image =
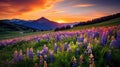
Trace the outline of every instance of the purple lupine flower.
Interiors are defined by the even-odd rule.
[[[110,47],[119,48],[119,45],[117,43],[117,39],[116,41],[115,39],[111,41],[110,46]]]
[[[57,53],[57,47],[58,49],[56,42],[54,45],[54,53]]]
[[[107,43],[107,39],[108,37],[107,32],[103,32],[102,36],[100,40],[100,45],[103,46]]]
[[[47,61],[47,55],[44,55],[44,61]]]
[[[113,35],[113,29],[111,27],[108,31],[109,35]]]
[[[26,52],[27,58],[29,55],[29,47],[28,49],[27,47]]]
[[[50,40],[49,35],[46,36],[46,37],[47,42],[48,41]]]
[[[66,51],[68,46],[66,42],[64,45],[64,51]]]
[[[60,45],[59,50],[61,53],[63,51],[63,47],[64,46]]]
[[[41,54],[43,57],[44,53],[44,50],[41,50],[40,52],[40,56]]]
[[[118,47],[119,49],[120,47],[120,29],[117,34],[116,43],[116,44]]]
[[[92,37],[94,40],[95,36],[95,32],[92,33]]]
[[[86,50],[87,46],[87,43],[88,45],[87,39],[84,39],[83,45],[83,49],[84,47]]]
[[[50,62],[54,62],[54,56],[52,51],[50,51]]]
[[[21,63],[24,59],[24,57],[22,53],[20,53],[19,57],[19,61],[21,61]]]
[[[120,29],[117,33],[117,35],[116,39],[119,40],[120,40]]]
[[[58,35],[56,35],[55,38],[56,41],[59,41],[60,39]]]
[[[24,60],[24,56],[23,55],[22,50],[20,50],[19,57],[19,61],[23,62],[22,61]]]
[[[48,52],[48,46],[47,48],[46,43],[43,48],[44,51],[47,52]]]
[[[40,44],[40,38],[38,38],[38,44]]]
[[[13,57],[14,62],[17,62],[19,58],[18,51],[16,49],[14,52],[14,59]]]
[[[80,37],[77,38],[78,43],[79,42],[83,42],[84,38],[81,33]]]
[[[77,63],[76,62],[72,62],[72,67],[77,67]]]
[[[111,39],[110,45],[108,46],[116,48],[118,47],[115,46],[117,41],[116,40],[114,36],[112,36]]]
[[[91,34],[91,31],[89,29],[88,32],[87,36],[89,36],[86,38],[90,38]]]
[[[98,38],[99,36],[99,32],[97,31],[95,32],[94,33],[93,38]]]
[[[40,52],[41,51],[37,50],[37,55],[38,59],[40,56]]]
[[[46,43],[43,48],[43,52],[44,54],[48,54],[48,46],[47,48]]]
[[[30,48],[29,53],[29,57],[32,61],[33,60],[33,56],[34,56],[33,52],[33,48]]]
[[[92,53],[92,49],[88,49],[88,54],[91,54]]]
[[[116,44],[120,50],[120,40],[117,40]]]

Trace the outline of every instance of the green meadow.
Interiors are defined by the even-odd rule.
[[[56,42],[59,47],[62,43],[62,46],[65,42],[69,43],[72,49],[72,51],[73,52],[69,53],[66,51],[60,52],[58,49],[58,51],[54,56],[55,59],[53,63],[47,63],[48,67],[70,67],[72,60],[73,57],[76,57],[77,61],[78,62],[79,62],[79,56],[76,56],[76,49],[79,48],[80,48],[80,56],[82,53],[84,58],[84,62],[83,64],[79,64],[79,63],[76,65],[79,67],[89,67],[89,56],[85,56],[84,53],[85,50],[82,46],[78,47],[77,43],[78,45],[76,38],[78,37],[74,36],[76,37],[70,37],[57,42],[53,37],[50,41],[49,39],[49,41],[44,39],[40,41],[40,43],[37,42],[37,40],[35,41],[26,42],[26,41],[19,42],[6,47],[0,47],[0,67],[6,67],[4,66],[8,65],[8,67],[35,67],[35,63],[38,63],[39,65],[39,59],[38,59],[36,54],[37,52],[37,50],[42,50],[44,44],[46,44],[46,46],[47,46],[49,50],[54,50],[53,47]],[[95,67],[114,67],[118,65],[120,65],[120,49],[116,49],[111,47],[109,47],[109,45],[111,41],[112,40],[108,40],[106,45],[101,47],[99,43],[95,44],[93,40],[92,43],[93,47],[92,51],[94,52],[95,63]],[[50,33],[56,33],[53,31],[47,31],[41,32],[43,31],[33,32],[29,32],[31,31],[25,32],[25,30],[23,34],[20,34],[20,31],[12,31],[14,32],[10,32],[0,33],[0,40],[13,38],[17,37],[21,37],[35,35]],[[98,27],[105,26],[103,27],[115,26],[120,25],[120,18],[115,18],[117,19],[114,19],[107,21],[95,24],[80,26],[72,28],[74,29],[64,30],[65,31],[78,30],[91,29],[93,27]],[[15,50],[18,50],[18,52],[21,48],[23,51],[24,56],[24,60],[23,62],[19,62],[13,63],[13,55]],[[33,48],[34,56],[34,58],[32,62],[26,55],[26,50],[27,48],[31,48],[31,47]],[[111,50],[112,56],[112,60],[111,62],[107,62],[105,59],[105,54],[110,50]],[[9,63],[7,65],[6,63],[7,59]],[[100,38],[98,38],[98,41],[100,41]],[[43,63],[42,65],[39,66],[42,67],[43,67]]]

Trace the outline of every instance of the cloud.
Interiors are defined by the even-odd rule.
[[[65,10],[52,10],[47,12],[49,13],[47,14],[58,14],[66,12]]]
[[[42,10],[47,9],[52,7],[57,3],[62,1],[64,0],[0,0],[0,16],[9,16],[16,15],[20,15],[24,13],[36,10]]]
[[[90,7],[96,5],[94,4],[77,4],[75,5],[71,6],[73,7]]]

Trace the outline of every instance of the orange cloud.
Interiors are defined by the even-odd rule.
[[[77,4],[75,5],[71,6],[73,7],[90,7],[96,5],[94,4]]]
[[[52,10],[47,12],[49,13],[47,14],[53,14],[64,13],[66,11],[62,10]]]
[[[47,9],[52,7],[57,3],[62,1],[64,0],[23,0],[25,1],[19,0],[1,0],[0,3],[0,16],[3,16],[1,17],[6,16],[20,15],[24,13],[36,10],[42,10]]]

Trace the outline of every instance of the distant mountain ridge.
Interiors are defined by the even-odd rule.
[[[1,20],[0,21],[0,32],[2,30],[3,31],[8,29],[11,30],[18,30],[16,31],[23,30],[36,30],[34,31],[39,30],[57,30],[55,31],[67,29],[79,26],[88,25],[94,24],[101,23],[105,21],[107,21],[115,18],[120,17],[120,13],[115,13],[117,14],[114,14],[106,16],[91,20],[84,22],[78,22],[74,23],[76,22],[72,23],[59,23],[52,21],[51,21],[48,19],[44,17],[42,17],[36,20],[25,20],[15,19],[7,20],[9,19]]]
[[[44,17],[42,17],[36,20],[32,20],[28,21],[30,20],[27,21],[18,19],[6,20],[0,20],[0,22],[8,23],[18,25],[32,29],[37,30],[53,30],[59,27],[64,26],[64,24],[60,24],[56,22],[52,21],[49,20]]]

